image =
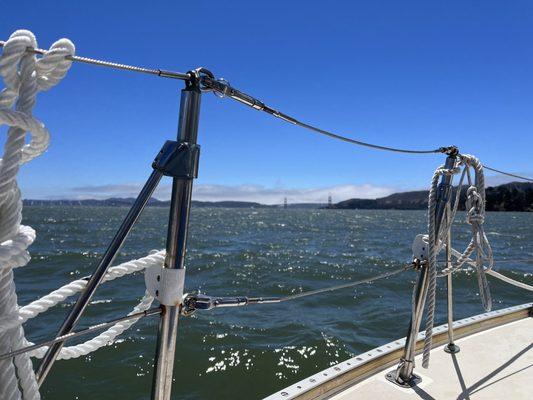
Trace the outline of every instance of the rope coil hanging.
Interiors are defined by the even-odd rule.
[[[460,268],[467,262],[474,251],[476,252],[475,265],[477,276],[479,291],[483,306],[486,311],[490,311],[492,304],[489,286],[485,272],[492,269],[494,263],[492,250],[483,228],[485,217],[485,182],[482,164],[475,156],[460,154],[455,166],[451,169],[446,169],[442,166],[435,171],[430,186],[428,206],[427,265],[429,276],[429,282],[427,292],[425,336],[422,366],[426,369],[429,365],[429,357],[432,344],[432,337],[434,321],[436,292],[436,277],[445,276]],[[462,253],[452,253],[458,254],[457,261],[449,268],[445,268],[441,271],[437,272],[437,256],[443,249],[457,212],[463,184],[466,175],[469,187],[466,192],[466,205],[467,215],[466,222],[471,226],[472,236],[470,242]],[[454,202],[452,207],[452,195],[448,198],[441,224],[438,232],[436,232],[436,209],[438,182],[441,175],[453,175],[461,173],[461,167],[463,167],[461,177],[457,188]],[[471,178],[470,167],[474,170],[475,181]]]
[[[39,59],[33,54],[26,51],[30,47],[37,48],[37,42],[33,34],[28,31],[20,30],[13,33],[5,44],[0,59],[0,74],[6,87],[0,92],[0,124],[8,124],[9,128],[0,167],[0,313],[6,319],[16,316],[18,308],[13,277],[13,268],[25,266],[30,258],[27,249],[36,237],[32,228],[19,225],[21,221],[22,201],[16,179],[20,166],[43,153],[48,146],[50,138],[49,133],[42,123],[33,117],[32,112],[38,92],[49,90],[63,79],[72,63],[65,57],[74,54],[75,49],[73,44],[65,39],[58,40]],[[26,353],[9,360],[0,361],[0,398],[8,400],[39,400],[40,396],[31,361]],[[12,328],[0,333],[0,351],[4,352],[24,345],[25,338],[22,326],[17,324]],[[30,143],[25,144],[26,132],[30,133]]]

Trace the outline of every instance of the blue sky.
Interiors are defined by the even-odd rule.
[[[493,1],[271,1],[267,2],[229,1],[88,2],[56,1],[4,2],[0,16],[0,38],[6,39],[17,28],[33,30],[43,48],[62,36],[75,42],[79,55],[183,72],[202,65],[271,105],[303,120],[358,139],[391,146],[425,148],[454,144],[491,166],[532,176],[533,114],[533,2],[520,0],[511,2]],[[425,188],[442,155],[411,156],[388,153],[347,145],[279,121],[234,102],[208,94],[203,97],[199,142],[202,146],[200,177],[196,182],[195,198],[204,200],[235,199],[280,203],[285,195],[292,201],[325,201],[330,192],[336,201],[351,197],[377,197],[394,191]],[[46,124],[52,135],[52,143],[47,153],[22,168],[19,181],[25,198],[78,198],[134,195],[149,173],[151,161],[165,140],[175,138],[181,82],[75,64],[64,81],[56,89],[40,94],[34,114]],[[169,192],[166,180],[157,197],[166,198]],[[5,139],[5,128],[0,128],[1,138]]]

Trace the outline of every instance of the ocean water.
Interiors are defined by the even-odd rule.
[[[404,335],[409,322],[411,294],[417,273],[410,271],[374,283],[285,303],[198,312],[190,317],[180,319],[173,399],[255,399],[263,397],[333,364]],[[192,210],[187,268],[186,292],[199,291],[212,295],[279,296],[356,280],[394,269],[410,261],[412,240],[416,234],[425,232],[426,219],[424,211],[253,209],[217,209],[201,208]],[[23,222],[35,228],[39,236],[31,247],[32,260],[28,266],[15,270],[19,304],[23,305],[70,281],[90,274],[126,213],[127,208],[57,207],[25,207]],[[158,316],[142,320],[113,344],[86,357],[57,362],[42,389],[43,399],[118,399],[149,400]],[[533,259],[533,213],[488,213],[485,226],[497,260]],[[101,285],[79,328],[124,315],[130,311],[144,293],[143,275],[135,275]],[[129,238],[115,263],[144,256],[151,250],[164,248],[167,219],[167,209],[148,208]],[[463,271],[454,278],[456,318],[482,313],[475,275]],[[31,341],[52,338],[74,300],[65,302],[25,324],[26,334]],[[490,279],[495,309],[531,301],[531,293]],[[496,263],[495,269],[515,279],[533,284],[533,262],[516,261]],[[464,221],[464,214],[459,214],[454,231],[454,247],[461,248],[468,239],[470,228]],[[436,324],[445,323],[445,284],[439,281]]]

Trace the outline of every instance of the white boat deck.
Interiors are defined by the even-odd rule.
[[[335,365],[268,396],[265,400],[377,400],[458,399],[497,399],[512,400],[533,399],[533,302],[470,317],[454,322],[455,343],[461,348],[459,353],[452,355],[443,351],[448,341],[448,328],[446,324],[435,328],[429,369],[422,369],[420,355],[415,358],[415,373],[422,377],[422,382],[413,388],[404,388],[388,381],[385,377],[387,373],[395,370],[404,348],[405,338],[388,343]],[[417,339],[417,353],[422,351],[424,335],[421,331]]]
[[[430,366],[427,370],[420,367],[416,367],[416,373],[422,377],[422,382],[412,389],[404,389],[385,380],[385,373],[396,368],[383,371],[330,397],[329,400],[396,399],[400,400],[431,399],[506,399],[511,400],[533,399],[533,318],[526,318],[514,322],[472,335],[456,341],[462,351],[453,355],[443,352],[444,345],[432,350],[430,362]],[[417,356],[416,365],[421,365],[421,356]]]

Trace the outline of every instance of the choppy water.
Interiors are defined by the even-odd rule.
[[[405,335],[410,311],[410,296],[416,273],[409,272],[376,283],[287,303],[203,312],[180,320],[173,399],[251,399],[260,398],[333,364],[371,348]],[[192,212],[186,285],[188,291],[198,290],[213,295],[283,295],[359,279],[392,269],[410,260],[410,246],[415,235],[425,231],[425,213],[421,211],[384,211],[249,209],[196,209]],[[26,207],[24,223],[37,229],[38,237],[30,249],[33,257],[29,266],[15,270],[20,303],[25,304],[74,279],[90,274],[127,210],[123,208],[62,207],[52,208]],[[44,399],[148,399],[150,395],[152,361],[155,349],[156,317],[141,321],[115,344],[81,359],[57,362],[42,391]],[[533,213],[489,213],[485,227],[498,259],[533,259]],[[123,315],[133,307],[144,292],[143,276],[131,276],[101,286],[80,327]],[[150,208],[129,238],[117,262],[144,256],[150,249],[163,248],[167,217],[166,209]],[[456,317],[460,318],[482,312],[474,276],[463,272],[455,280]],[[29,340],[39,341],[53,336],[72,302],[53,309],[25,325]],[[529,293],[490,279],[495,309],[531,301]],[[496,263],[496,269],[516,279],[533,284],[533,262]],[[445,323],[445,289],[442,281],[439,288],[437,323]],[[459,222],[455,234],[457,247],[467,239],[469,226]]]

